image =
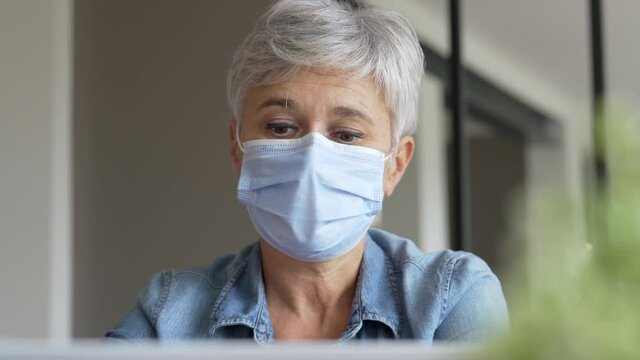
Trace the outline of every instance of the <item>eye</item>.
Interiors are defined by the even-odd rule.
[[[277,137],[286,137],[294,135],[296,133],[297,127],[291,123],[285,122],[274,122],[267,124],[266,128],[269,132],[269,133]]]
[[[339,131],[336,131],[333,136],[336,140],[336,141],[347,144],[354,144],[364,137],[364,134],[360,132],[354,131],[350,131],[343,130]]]

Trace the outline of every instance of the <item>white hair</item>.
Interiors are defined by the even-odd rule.
[[[359,78],[372,76],[378,88],[382,89],[387,109],[390,113],[394,145],[401,136],[412,134],[417,128],[419,93],[423,70],[424,57],[415,32],[406,18],[395,12],[372,7],[365,7],[356,3],[336,0],[279,0],[259,20],[255,27],[234,55],[227,81],[228,100],[235,119],[241,121],[245,98],[249,90],[256,87],[284,82],[301,69],[318,68],[335,71]]]

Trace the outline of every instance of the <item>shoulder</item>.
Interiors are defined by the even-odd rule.
[[[201,335],[206,330],[211,310],[223,288],[243,271],[251,257],[255,252],[257,245],[253,243],[236,254],[228,254],[215,259],[210,265],[202,267],[193,267],[180,270],[167,270],[159,272],[153,275],[145,288],[139,293],[137,303],[116,328],[109,332],[107,336],[128,338],[151,337],[162,337],[195,336]]]
[[[256,247],[255,243],[246,247],[239,252],[224,255],[217,258],[207,266],[202,267],[191,267],[186,269],[165,271],[164,273],[169,275],[174,283],[174,287],[193,289],[201,288],[204,289],[221,289],[240,272],[242,271],[253,254]]]
[[[427,253],[422,252],[412,241],[379,229],[373,229],[370,233],[372,239],[382,250],[389,261],[393,264],[395,277],[402,294],[402,301],[405,313],[412,314],[406,318],[407,330],[414,337],[420,338],[424,337],[439,340],[466,339],[478,339],[489,333],[491,328],[504,325],[509,320],[501,284],[486,262],[477,256],[467,252],[446,250]]]
[[[217,289],[221,289],[234,275],[239,270],[245,265],[248,257],[248,252],[256,245],[252,245],[235,254],[227,254],[216,258],[213,262],[206,266],[196,266],[178,270],[174,269],[161,271],[153,275],[146,289],[141,293],[141,297],[147,296],[154,300],[161,300],[164,293],[175,292],[176,290]]]
[[[425,253],[417,247],[413,241],[379,229],[371,229],[369,233],[370,237],[381,250],[392,265],[395,274],[401,276],[404,284],[409,290],[419,291],[419,289],[427,287],[430,291],[437,291],[443,302],[447,302],[454,297],[476,282],[486,278],[495,279],[495,276],[485,261],[471,253],[460,251],[445,250]]]
[[[229,254],[219,257],[207,266],[203,267],[193,267],[180,270],[170,270],[159,272],[153,276],[146,290],[146,294],[142,294],[143,298],[147,297],[149,301],[157,306],[163,306],[164,299],[169,300],[194,303],[202,299],[204,294],[210,294],[219,292],[231,280],[242,272],[250,258],[255,252],[257,246],[255,243],[246,247],[239,252],[234,254]]]
[[[410,240],[380,229],[372,228],[369,232],[370,237],[382,250],[385,255],[391,262],[397,272],[414,272],[423,273],[425,276],[439,274],[451,278],[464,279],[471,278],[475,276],[483,276],[491,272],[488,266],[482,259],[468,252],[447,250],[425,253],[416,246],[414,242]]]
[[[442,304],[440,322],[434,336],[434,340],[447,341],[483,341],[489,339],[509,328],[509,318],[507,305],[500,281],[485,262],[477,256],[459,251],[459,255],[450,265],[443,285]]]

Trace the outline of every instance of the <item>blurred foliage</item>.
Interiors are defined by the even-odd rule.
[[[603,122],[606,132],[598,134],[606,145],[608,180],[605,187],[593,187],[587,200],[586,211],[578,214],[566,193],[545,191],[528,199],[532,222],[527,231],[528,241],[518,250],[519,260],[511,284],[515,292],[510,298],[511,331],[509,335],[495,344],[485,357],[493,359],[640,359],[640,119],[624,112],[607,116]],[[588,233],[578,231],[577,221],[586,213]]]

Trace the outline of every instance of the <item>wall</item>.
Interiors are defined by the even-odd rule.
[[[207,264],[219,255],[239,249],[257,238],[244,209],[235,200],[235,175],[230,164],[227,125],[231,117],[226,103],[225,78],[232,51],[240,44],[268,3],[264,1],[154,1],[152,6],[145,2],[123,0],[115,1],[76,1],[75,12],[75,175],[74,336],[83,337],[101,336],[120,319],[136,300],[136,295],[153,273],[163,269]]]
[[[56,2],[29,0],[4,0],[0,4],[0,253],[0,337],[40,338],[45,337],[58,338],[68,336],[69,293],[67,265],[70,242],[70,221],[68,172],[70,163],[68,142],[69,118],[69,2],[64,0]]]
[[[449,248],[448,213],[447,198],[448,194],[446,174],[446,129],[447,113],[443,106],[444,92],[442,82],[430,75],[424,75],[422,84],[419,113],[420,123],[417,131],[413,136],[415,140],[415,149],[414,156],[403,178],[390,197],[385,200],[382,217],[381,227],[401,236],[414,240],[423,251],[434,251]]]

